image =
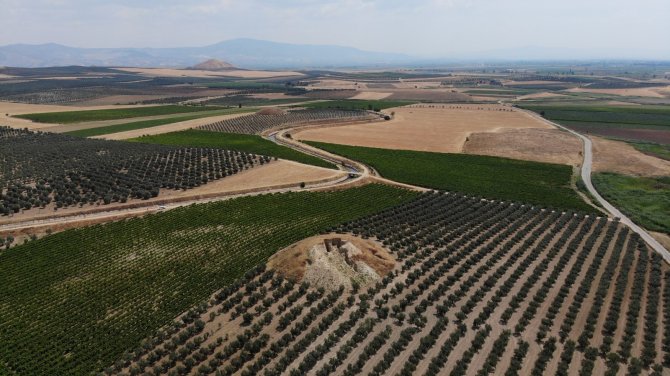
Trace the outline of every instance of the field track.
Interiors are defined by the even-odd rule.
[[[646,231],[637,225],[620,211],[601,196],[592,184],[591,177],[593,160],[592,145],[592,141],[587,137],[579,133],[552,121],[545,119],[531,111],[527,110],[522,110],[537,118],[542,120],[558,128],[566,131],[578,137],[582,140],[584,149],[584,160],[581,169],[581,177],[589,191],[608,212],[614,217],[620,218],[620,222],[628,226],[644,240],[651,248],[662,256],[667,263],[670,263],[670,252],[659,242]]]

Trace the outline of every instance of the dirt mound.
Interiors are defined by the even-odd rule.
[[[349,235],[329,234],[305,239],[286,248],[274,255],[268,262],[268,268],[275,270],[287,278],[299,281],[303,280],[307,281],[313,286],[323,287],[329,289],[334,289],[340,286],[351,287],[353,280],[362,286],[379,279],[389,273],[395,267],[395,260],[389,252],[376,242]]]
[[[273,116],[286,114],[287,113],[283,110],[278,108],[264,108],[256,113],[256,114],[261,115]]]
[[[219,71],[224,70],[233,70],[238,69],[231,64],[224,61],[219,60],[215,59],[210,59],[205,61],[190,68],[190,69],[199,70]]]

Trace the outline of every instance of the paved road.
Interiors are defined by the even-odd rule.
[[[614,217],[618,217],[621,223],[626,225],[643,239],[651,248],[662,256],[666,262],[670,263],[670,252],[646,231],[637,225],[620,211],[601,196],[594,187],[591,180],[593,153],[592,152],[592,141],[587,137],[577,132],[544,118],[533,112],[529,111],[523,110],[535,117],[551,125],[568,132],[580,138],[583,144],[583,161],[581,169],[581,177],[591,195]]]

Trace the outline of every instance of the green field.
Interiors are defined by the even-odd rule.
[[[610,173],[593,174],[593,183],[600,194],[638,224],[650,230],[664,232],[670,235],[670,177],[651,178],[633,177]]]
[[[634,127],[647,128],[647,126],[656,127],[670,127],[670,106],[628,106],[624,107],[620,106],[541,106],[530,106],[524,105],[523,108],[531,110],[538,113],[544,112],[544,117],[551,120],[562,122],[597,123],[601,125],[605,124],[613,126],[626,127]]]
[[[638,150],[646,154],[652,155],[656,157],[670,161],[670,145],[665,144],[665,145],[653,143],[635,143],[631,142],[630,144]]]
[[[308,192],[254,196],[208,204],[193,205],[139,218],[62,232],[0,252],[0,363],[17,374],[43,375],[90,374],[103,369],[122,357],[123,351],[136,349],[141,341],[185,311],[210,297],[212,293],[238,279],[247,271],[264,262],[275,252],[295,242],[340,224],[410,200],[416,193],[380,185],[367,186],[334,192]]]
[[[498,199],[533,203],[552,207],[592,212],[593,208],[584,202],[570,186],[572,171],[571,167],[563,165],[540,163],[485,156],[393,150],[347,146],[313,142],[306,142],[313,146],[369,164],[385,177],[397,181],[436,189],[459,192],[466,194]]]
[[[348,109],[371,110],[381,110],[389,108],[403,106],[412,104],[417,102],[405,101],[370,100],[335,100],[331,101],[316,102],[302,105],[300,107],[328,109]]]
[[[72,111],[41,113],[17,115],[15,117],[21,118],[43,123],[55,123],[64,124],[94,121],[112,120],[138,117],[153,116],[200,112],[205,111],[224,110],[224,107],[197,106],[167,105],[162,106],[151,106],[111,109],[99,110]]]
[[[196,119],[222,115],[252,112],[256,111],[256,109],[250,108],[239,109],[238,107],[229,109],[214,111],[192,115],[170,117],[165,119],[158,119],[133,122],[93,128],[67,132],[66,133],[74,136],[83,137],[89,137],[109,134],[140,129],[149,128],[169,124]]]
[[[130,140],[131,141],[156,144],[183,146],[216,148],[241,151],[251,153],[281,158],[307,164],[328,168],[334,168],[333,165],[323,160],[294,150],[265,139],[260,136],[254,135],[215,132],[200,130],[184,130],[186,131],[175,132],[157,135],[145,136]]]

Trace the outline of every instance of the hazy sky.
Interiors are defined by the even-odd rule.
[[[53,42],[80,47],[156,47],[201,46],[232,38],[245,37],[295,43],[347,45],[369,50],[398,52],[425,57],[449,57],[473,52],[522,47],[573,48],[610,56],[657,58],[670,58],[670,0],[365,0],[122,0],[116,1],[94,0],[0,0],[0,44]]]

